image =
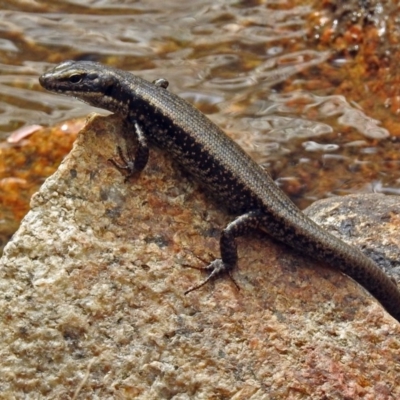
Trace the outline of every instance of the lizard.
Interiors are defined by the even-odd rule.
[[[359,249],[348,244],[326,231],[304,214],[275,183],[270,175],[260,166],[234,141],[206,116],[188,102],[168,90],[168,80],[161,79],[151,82],[128,72],[90,61],[65,61],[39,77],[41,85],[47,90],[74,97],[93,106],[105,109],[118,115],[132,130],[138,141],[134,156],[127,160],[119,147],[118,152],[124,165],[112,161],[117,168],[126,171],[127,178],[144,170],[149,158],[149,147],[153,146],[163,149],[172,157],[212,195],[225,205],[228,211],[237,216],[220,232],[220,258],[215,259],[204,268],[209,274],[203,282],[187,290],[186,294],[202,286],[210,280],[224,273],[229,273],[238,265],[238,257],[236,239],[256,229],[261,230],[278,240],[307,255],[327,263],[352,278],[371,293],[396,320],[400,322],[400,292],[395,282],[378,267],[376,263]]]

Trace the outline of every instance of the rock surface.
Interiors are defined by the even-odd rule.
[[[113,116],[91,118],[59,170],[47,180],[31,202],[32,208],[5,249],[0,268],[0,398],[85,399],[89,398],[148,399],[400,399],[400,327],[364,289],[339,272],[311,260],[259,234],[239,240],[240,267],[233,274],[240,290],[227,278],[221,278],[186,296],[183,291],[204,279],[205,274],[187,266],[204,266],[197,257],[209,259],[218,254],[218,231],[231,219],[206,198],[200,189],[161,152],[152,150],[149,164],[140,176],[124,184],[124,178],[107,160],[124,141],[118,131],[119,121]],[[399,249],[399,229],[386,218],[385,231],[389,232],[391,244]],[[397,220],[397,211],[391,214],[389,206],[385,213]],[[346,226],[347,218],[338,224]],[[380,195],[378,204],[386,200]]]

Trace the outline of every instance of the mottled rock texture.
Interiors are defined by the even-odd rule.
[[[232,217],[222,211],[163,153],[153,150],[149,164],[140,176],[125,184],[123,176],[107,160],[116,153],[115,147],[125,143],[118,131],[119,121],[114,117],[92,117],[78,138],[73,149],[55,174],[47,180],[32,200],[31,209],[5,250],[0,267],[0,398],[105,399],[400,399],[400,327],[365,290],[340,272],[311,260],[308,254],[301,255],[261,234],[239,239],[240,267],[232,274],[241,291],[226,276],[186,296],[184,291],[204,278],[206,274],[186,266],[203,267],[204,263],[197,258],[208,259],[218,255],[218,232]],[[384,232],[379,230],[380,222],[377,217],[374,228],[381,235],[388,233],[392,251],[400,245],[399,229],[385,220]],[[327,220],[336,229],[344,224],[342,216]],[[385,197],[380,196],[378,203],[384,207]],[[385,212],[396,221],[397,213]],[[357,229],[357,235],[362,235],[365,229]],[[353,239],[344,231],[347,240]]]

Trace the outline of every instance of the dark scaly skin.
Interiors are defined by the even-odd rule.
[[[400,292],[396,285],[375,263],[356,248],[348,245],[324,230],[302,213],[274,183],[270,176],[221,130],[200,112],[187,102],[167,90],[168,82],[162,79],[150,82],[126,72],[92,62],[82,61],[67,61],[40,77],[41,85],[51,91],[75,97],[91,105],[109,110],[119,115],[129,123],[137,136],[139,144],[134,160],[123,160],[126,165],[114,164],[120,169],[126,169],[129,176],[145,167],[148,157],[147,142],[165,150],[200,182],[212,194],[232,212],[239,216],[222,231],[220,240],[221,258],[213,261],[207,268],[211,274],[202,284],[188,290],[187,293],[201,286],[211,278],[225,271],[230,272],[237,264],[237,253],[235,239],[253,229],[261,229],[280,241],[335,267],[354,279],[376,297],[393,317],[400,321]]]

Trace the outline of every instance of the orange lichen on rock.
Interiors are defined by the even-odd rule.
[[[331,62],[320,66],[320,80],[331,82],[333,94],[344,95],[350,100],[354,101],[365,110],[373,111],[373,118],[380,120],[384,128],[388,129],[392,136],[400,136],[400,123],[389,118],[387,114],[397,117],[399,110],[399,90],[400,76],[398,72],[398,68],[400,53],[397,48],[400,32],[396,19],[398,6],[391,4],[366,3],[361,8],[358,1],[340,2],[325,1],[314,4],[318,9],[309,16],[309,39],[314,42],[319,50],[331,50]],[[379,7],[383,7],[383,11],[378,11]]]
[[[62,123],[50,128],[40,128],[36,125],[34,130],[27,129],[24,134],[21,130],[16,134],[10,134],[10,140],[0,143],[0,213],[1,217],[0,232],[0,248],[4,245],[18,226],[20,221],[29,209],[29,202],[32,194],[36,192],[45,179],[55,171],[64,157],[70,150],[78,132],[83,125],[84,120],[80,119]]]

